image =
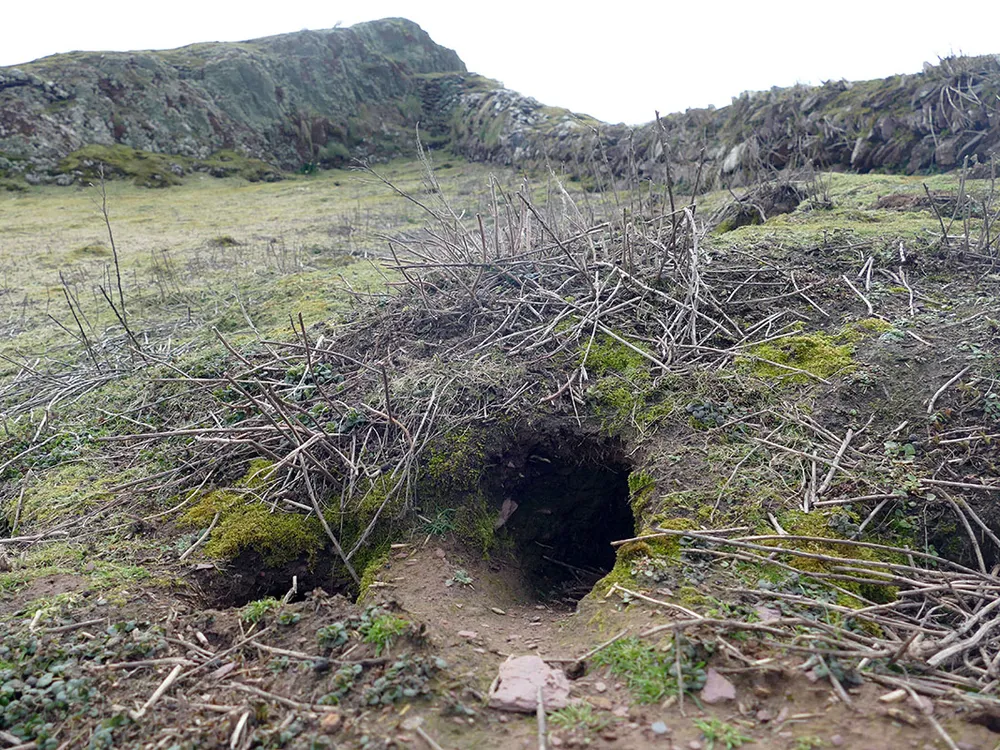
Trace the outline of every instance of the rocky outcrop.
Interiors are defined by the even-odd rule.
[[[0,172],[56,174],[62,159],[88,144],[123,145],[142,151],[202,158],[221,150],[234,150],[291,170],[316,161],[335,162],[366,151],[387,151],[412,142],[412,129],[421,115],[418,75],[466,70],[455,52],[436,45],[418,25],[403,19],[387,19],[333,30],[298,32],[240,43],[200,44],[170,51],[115,53],[73,53],[54,56],[13,68],[0,68]]]
[[[732,183],[757,178],[762,171],[809,164],[821,169],[914,173],[960,166],[966,158],[983,163],[1000,150],[1000,56],[974,58],[950,58],[917,74],[856,83],[842,81],[743,94],[724,108],[692,110],[662,118],[662,129],[654,123],[635,128],[602,124],[588,117],[549,107],[474,77],[454,77],[463,88],[447,100],[454,148],[470,158],[516,165],[551,165],[582,178],[665,178],[663,151],[669,152],[675,179],[683,189],[708,186],[723,178]]]
[[[727,107],[689,110],[643,126],[611,125],[536,101],[467,71],[455,52],[436,45],[419,26],[403,19],[388,19],[324,31],[306,31],[233,44],[202,44],[162,52],[76,53],[55,56],[14,68],[0,68],[0,178],[21,174],[33,181],[66,181],[73,164],[92,164],[95,145],[177,156],[169,166],[190,164],[220,152],[258,159],[287,170],[310,166],[337,166],[358,155],[382,157],[414,151],[413,134],[417,123],[426,146],[449,148],[473,160],[521,166],[551,167],[576,179],[597,184],[623,180],[665,180],[667,158],[678,191],[756,180],[770,170],[807,164],[823,169],[914,173],[986,161],[1000,149],[1000,57],[949,58],[916,74],[856,83],[837,82],[742,94]]]

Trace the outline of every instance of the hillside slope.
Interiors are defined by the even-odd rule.
[[[0,171],[36,172],[39,179],[58,171],[60,159],[88,144],[121,144],[138,150],[203,158],[221,149],[232,149],[291,170],[323,156],[347,155],[346,146],[375,137],[385,146],[400,129],[410,130],[420,112],[414,81],[415,74],[465,71],[464,65],[453,51],[437,46],[418,25],[403,19],[386,19],[350,27],[280,35],[241,43],[199,44],[168,51],[112,53],[80,52],[54,56],[14,68],[0,68]]]

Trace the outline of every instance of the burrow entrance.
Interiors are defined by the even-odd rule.
[[[500,509],[501,530],[513,544],[512,554],[527,587],[546,603],[573,606],[592,589],[595,583],[613,568],[616,557],[610,542],[634,536],[635,521],[629,501],[628,476],[631,468],[619,441],[568,431],[560,431],[518,444],[504,456],[498,475],[503,479],[494,490],[494,501]]]

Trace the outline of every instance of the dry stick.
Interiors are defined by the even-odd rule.
[[[28,475],[23,480],[15,510],[13,522],[10,532],[11,537],[16,537],[19,526],[24,497],[26,489],[28,476],[30,476],[31,471],[29,470]]]
[[[105,619],[92,619],[56,627],[46,628],[43,632],[52,634],[69,632],[86,627],[103,623]]]
[[[968,365],[942,385],[934,394],[928,402],[927,413],[929,415],[934,413],[934,407],[938,399],[945,391],[949,387],[957,381],[971,369],[973,365]]]
[[[1000,486],[941,480],[929,479],[922,478],[919,481],[924,484],[936,485],[976,490],[980,490],[996,492],[1000,492]]]
[[[184,552],[180,556],[178,561],[182,562],[188,558],[210,535],[221,517],[221,512],[217,512],[209,526],[195,542]]]
[[[543,698],[543,689],[540,684],[537,688],[536,698],[537,702],[536,709],[538,748],[540,750],[546,750],[546,717]]]
[[[60,270],[59,275],[62,285],[62,290],[69,308],[77,325],[85,347],[98,372],[102,371],[90,341],[85,332],[70,298],[67,288],[67,284]]]
[[[442,746],[437,743],[422,727],[418,726],[414,729],[420,737],[434,750],[443,750]]]
[[[119,322],[121,323],[128,337],[132,342],[139,354],[145,358],[145,356],[141,345],[127,324],[125,319],[119,311],[112,298],[102,285],[98,288],[111,308]]]
[[[570,263],[575,267],[590,289],[591,293],[596,293],[596,290],[585,267],[581,267],[577,260],[556,234],[552,231],[538,213],[530,202],[526,199],[522,193],[518,193],[517,195],[543,228],[553,239],[559,248],[566,256]]]
[[[945,499],[951,506],[960,520],[966,531],[967,535],[972,543],[978,564],[982,573],[988,574],[988,569],[985,563],[980,546],[973,530],[965,514],[960,506],[952,499],[946,496]]]
[[[817,655],[817,659],[826,672],[837,696],[843,703],[849,706],[853,706],[852,700],[840,682],[821,655]]]
[[[106,225],[113,254],[113,258],[116,272],[116,278],[121,308],[121,317],[124,328],[128,331],[128,327],[125,322],[127,316],[120,271],[119,258],[114,238],[107,205],[107,197],[105,177],[105,166],[103,162],[99,164],[101,203],[100,209]]]
[[[129,714],[133,720],[137,720],[146,714],[148,709],[152,707],[176,680],[184,668],[184,664],[177,664],[167,677],[163,681],[146,702],[138,711],[130,711]]]
[[[356,584],[360,585],[361,580],[356,571],[345,554],[322,512],[320,505],[310,478],[308,469],[302,456],[300,454],[299,459],[299,464],[313,508],[336,552],[341,559]]]
[[[859,538],[864,530],[868,525],[885,506],[891,501],[892,497],[884,499],[876,505],[876,506],[859,526],[857,530],[853,533],[852,537]]]
[[[585,661],[604,649],[618,641],[628,633],[628,627],[612,638],[608,640],[579,657],[569,659],[547,658],[543,661],[554,663],[562,663],[579,664]]]
[[[960,504],[965,513],[969,515],[976,524],[1000,551],[1000,539],[982,520],[975,512],[967,501],[960,495],[956,501]]]
[[[822,484],[816,492],[817,497],[823,495],[829,487],[848,447],[854,435],[854,430],[849,428],[827,473]]]
[[[678,605],[653,598],[648,596],[625,588],[615,582],[604,598],[610,597],[616,591],[620,591],[629,596],[673,610],[678,611],[690,617],[700,620],[702,616],[690,610]]]
[[[841,277],[851,289],[863,302],[867,308],[869,315],[874,317],[874,310],[870,301],[855,286],[844,273]]]
[[[292,700],[284,697],[244,683],[236,682],[231,682],[226,686],[258,696],[295,709],[319,713],[337,713],[339,709],[335,707],[316,704],[307,704]]]
[[[242,735],[252,711],[247,709],[240,717],[232,733],[229,744],[230,750],[235,750],[240,744],[242,737]]]

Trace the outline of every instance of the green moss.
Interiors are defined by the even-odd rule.
[[[224,490],[214,490],[204,494],[200,501],[182,516],[182,522],[198,528],[209,526],[218,514],[219,519],[205,548],[205,553],[212,557],[233,559],[248,551],[257,551],[268,566],[280,566],[305,556],[312,558],[324,548],[326,539],[321,523],[316,518],[274,510],[266,503],[251,501],[242,493]],[[258,480],[252,469],[246,474],[250,483]]]
[[[655,480],[647,472],[631,472],[627,480],[630,493],[630,504],[633,510],[633,513],[636,518],[641,518],[644,510],[649,504],[653,498],[655,490]]]
[[[781,526],[792,535],[818,538],[845,539],[840,530],[853,528],[853,517],[843,509],[831,510],[817,509],[807,513],[799,510],[787,510],[778,517]],[[861,562],[872,561],[906,563],[903,553],[895,553],[841,544],[827,544],[817,541],[787,541],[780,545],[786,547],[793,544],[795,549],[810,553],[857,560]],[[898,594],[898,587],[836,580],[838,586],[876,603],[886,603],[895,600]],[[838,563],[790,555],[785,562],[804,573],[815,572],[822,573],[833,572]],[[844,606],[859,607],[862,602],[842,593],[839,598]],[[776,546],[777,541],[770,543]]]
[[[362,602],[371,586],[378,578],[379,573],[389,561],[390,557],[390,550],[387,544],[383,548],[371,555],[370,559],[365,561],[362,569],[360,586],[357,601]]]
[[[209,556],[232,560],[245,552],[251,551],[259,553],[268,566],[280,566],[305,556],[313,558],[324,548],[326,540],[321,524],[316,518],[278,511],[272,512],[270,506],[262,503],[252,503],[238,506],[222,517],[204,550]]]
[[[628,374],[645,374],[648,378],[649,361],[639,353],[610,336],[603,334],[595,338],[589,349],[582,347],[580,352],[582,365],[592,373],[598,375],[606,375],[611,373]]]
[[[795,368],[825,379],[852,371],[856,366],[853,357],[853,348],[849,343],[839,344],[837,338],[821,332],[786,337],[749,348],[750,357],[739,358],[739,364],[759,378],[770,380],[777,379],[787,382],[800,383],[812,380],[806,375],[778,367],[770,362]]]
[[[253,182],[278,180],[283,177],[278,170],[263,161],[247,157],[234,151],[220,151],[205,159],[198,160],[183,156],[142,151],[120,144],[108,145],[90,144],[68,155],[60,163],[58,168],[60,172],[69,174],[78,173],[86,180],[93,181],[100,179],[100,169],[103,164],[106,178],[120,177],[131,178],[138,186],[158,188],[180,185],[182,181],[179,175],[193,170],[206,171],[217,177],[239,177]]]
[[[59,163],[59,171],[65,173],[80,172],[85,180],[95,181],[100,179],[100,167],[104,165],[106,177],[116,176],[132,178],[137,184],[146,187],[167,187],[180,184],[181,181],[172,168],[173,159],[165,155],[141,151],[119,144],[109,146],[93,144],[84,147],[68,155]]]

